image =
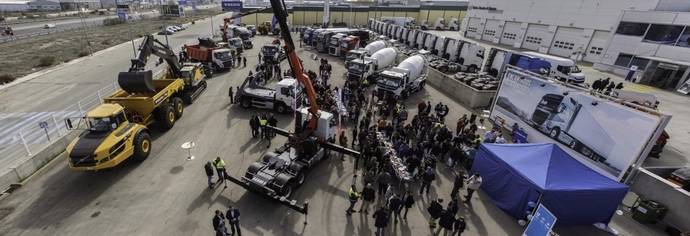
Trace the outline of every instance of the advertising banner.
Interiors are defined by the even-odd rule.
[[[234,12],[241,12],[243,8],[243,2],[241,1],[222,1],[221,3],[222,9],[223,11]]]
[[[522,235],[525,236],[549,236],[551,233],[553,227],[557,221],[557,217],[553,214],[545,207],[542,205],[540,203],[538,207],[525,230]]]
[[[631,165],[641,156],[661,122],[661,118],[606,99],[593,96],[586,91],[565,86],[529,73],[510,68],[506,71],[491,113],[491,118],[496,122],[510,128],[516,124],[527,133],[527,141],[531,143],[556,143],[582,163],[598,172],[619,181]]]

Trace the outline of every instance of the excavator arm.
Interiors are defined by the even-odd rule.
[[[298,139],[303,139],[310,136],[317,128],[319,117],[319,107],[317,103],[315,90],[309,77],[305,74],[303,66],[295,50],[294,43],[292,39],[289,27],[287,23],[288,13],[283,0],[270,0],[271,7],[278,22],[284,43],[285,53],[286,53],[293,77],[304,87],[310,106],[308,110],[311,116],[305,129],[300,132],[297,136]]]
[[[181,66],[177,57],[173,50],[168,46],[157,40],[153,35],[150,34],[145,36],[140,46],[138,54],[136,58],[132,60],[132,64],[128,72],[140,72],[145,70],[145,66],[151,54],[155,55],[164,60],[165,60],[169,67],[169,70],[172,75],[176,77],[181,77]]]

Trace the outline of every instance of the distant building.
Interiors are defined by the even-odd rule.
[[[34,11],[52,11],[50,12],[60,11],[61,9],[60,3],[58,1],[42,0],[37,0],[28,3],[29,7],[29,10]]]
[[[19,12],[28,11],[29,9],[28,0],[11,0],[9,1],[0,1],[0,12]]]
[[[60,5],[62,9],[63,10],[67,11],[78,10],[79,8],[92,9],[97,9],[101,8],[101,4],[100,0],[60,0]]]

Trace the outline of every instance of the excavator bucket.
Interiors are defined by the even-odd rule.
[[[129,93],[151,93],[155,92],[155,87],[153,81],[153,74],[151,70],[140,72],[120,72],[118,75],[118,83],[121,88],[125,91]]]

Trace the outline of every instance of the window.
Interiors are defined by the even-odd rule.
[[[631,66],[636,66],[640,69],[643,70],[647,65],[649,61],[650,60],[642,58],[634,57],[631,62],[630,65]]]
[[[575,44],[573,43],[561,41],[554,41],[554,43],[553,47],[565,49],[572,50]]]
[[[620,23],[616,31],[617,35],[618,34],[633,36],[643,36],[647,29],[649,25],[649,24],[644,23],[626,22],[620,22]]]
[[[495,34],[495,30],[490,30],[486,29],[485,31],[484,29],[484,34],[490,36],[494,36]]]
[[[620,66],[622,66],[627,68],[631,61],[633,56],[629,54],[620,53],[614,64]]]
[[[686,47],[690,47],[690,28],[686,27],[682,34],[681,33],[680,38],[677,43],[676,46]]]
[[[528,35],[525,39],[526,42],[531,43],[537,44],[541,44],[542,39],[537,37],[529,36]]]
[[[470,32],[475,32],[475,33],[479,30],[475,27],[468,27],[467,31]]]
[[[603,50],[603,48],[599,47],[591,47],[589,51],[589,54],[600,55],[601,55],[601,54]]]
[[[502,37],[508,39],[515,40],[516,38],[516,34],[514,33],[506,33],[504,32]]]
[[[669,25],[661,25],[653,24],[649,29],[644,39],[644,41],[662,44],[672,45],[676,42],[679,37],[682,30],[683,30],[683,26]]]

